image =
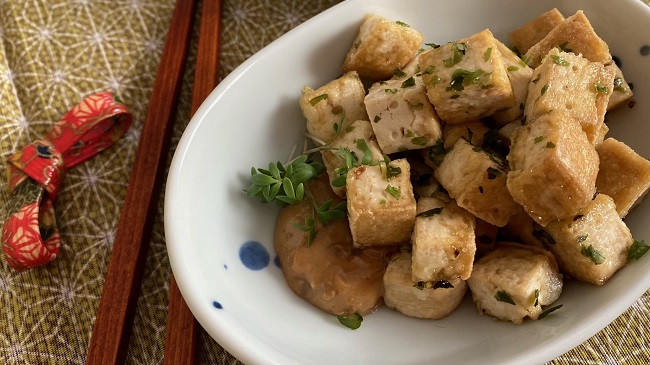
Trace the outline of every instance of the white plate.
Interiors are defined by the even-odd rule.
[[[468,0],[350,0],[332,8],[296,28],[242,64],[214,90],[192,120],[179,143],[168,177],[165,206],[165,230],[172,269],[185,300],[200,323],[225,349],[247,364],[274,364],[534,364],[550,360],[580,344],[616,318],[650,287],[650,271],[646,267],[649,256],[622,269],[602,289],[570,282],[558,302],[565,306],[543,321],[528,321],[518,326],[479,315],[469,299],[447,319],[432,321],[412,319],[385,308],[367,316],[360,329],[353,331],[341,326],[334,316],[322,312],[294,295],[285,283],[280,269],[274,264],[273,233],[278,208],[247,198],[241,189],[248,186],[250,166],[263,167],[273,160],[286,160],[294,143],[301,141],[304,122],[297,100],[304,85],[317,87],[337,77],[341,63],[365,14],[375,13],[407,23],[426,35],[426,42],[445,43],[488,28],[499,38],[506,41],[508,32],[556,5],[565,16],[583,8],[599,35],[608,42],[613,55],[619,57],[628,80],[634,83],[637,105],[632,109],[625,107],[609,115],[610,135],[624,141],[646,158],[650,156],[648,117],[650,113],[650,57],[639,52],[650,40],[650,11],[638,0],[563,1],[503,0],[480,1]],[[270,263],[258,271],[245,268],[240,258],[240,248],[247,241],[257,241],[270,255]],[[649,201],[634,210],[626,220],[636,239],[650,241]]]

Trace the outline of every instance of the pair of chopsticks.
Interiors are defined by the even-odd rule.
[[[134,316],[137,293],[140,287],[146,254],[157,210],[175,115],[197,2],[197,0],[177,0],[173,13],[165,45],[154,84],[148,109],[120,217],[102,294],[87,355],[86,364],[98,365],[123,364],[125,360]],[[221,10],[221,0],[203,0],[192,104],[192,115],[217,84],[218,80],[219,56],[218,57]],[[185,303],[172,276],[165,350],[165,364],[190,364],[194,362],[194,355],[197,338],[197,323]]]

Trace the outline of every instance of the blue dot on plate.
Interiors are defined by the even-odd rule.
[[[216,301],[212,301],[214,302],[212,304],[214,308],[219,309],[223,309],[223,308],[222,304]]]
[[[640,49],[639,51],[642,56],[646,56],[650,55],[650,45],[643,45]]]
[[[265,247],[260,243],[256,241],[250,241],[243,243],[239,250],[239,256],[242,263],[245,267],[251,270],[259,270],[263,269],[268,266],[270,261],[270,257],[269,253]]]
[[[280,260],[278,256],[276,256],[273,261],[275,265],[279,268],[281,268],[281,264]]]

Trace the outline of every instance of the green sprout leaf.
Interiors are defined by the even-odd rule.
[[[537,320],[541,320],[545,318],[550,314],[555,311],[559,309],[564,305],[561,304],[550,308],[545,309],[538,317]]]
[[[512,305],[516,305],[516,304],[509,294],[504,290],[500,291],[497,291],[494,296],[497,301],[507,303]]]
[[[357,313],[352,313],[354,314],[342,314],[337,316],[337,318],[341,324],[353,330],[355,330],[359,328],[360,327],[363,320],[363,317]]]
[[[633,244],[631,246],[628,252],[628,261],[641,259],[640,258],[650,249],[650,246],[646,244],[643,240],[641,241],[637,241],[635,240]]]

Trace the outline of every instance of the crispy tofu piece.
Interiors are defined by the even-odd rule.
[[[315,90],[307,86],[303,88],[299,102],[303,113],[307,120],[307,132],[325,143],[329,141],[336,135],[334,124],[340,124],[342,116],[346,116],[341,127],[345,128],[355,121],[360,120],[369,120],[363,102],[365,95],[365,89],[356,72],[349,72],[341,77]]]
[[[596,33],[583,11],[579,10],[573,15],[567,18],[550,31],[543,39],[533,46],[526,52],[525,57],[531,67],[535,68],[540,65],[543,58],[554,48],[559,47],[568,52],[572,52],[576,54],[580,54],[585,58],[593,62],[599,62],[606,65],[612,63],[612,58],[608,46]]]
[[[463,123],[492,115],[497,111],[509,108],[515,105],[515,99],[502,55],[498,50],[497,42],[489,30],[485,30],[466,38],[452,42],[433,49],[420,56],[419,64],[427,90],[427,95],[441,119],[448,123],[453,124]]]
[[[371,162],[374,163],[382,159],[383,155],[381,150],[375,138],[370,122],[364,120],[360,120],[353,123],[338,135],[335,140],[331,142],[330,146],[334,148],[345,148],[356,155],[360,162],[363,158],[365,153],[369,153],[371,157]],[[346,167],[345,156],[340,156],[336,150],[325,149],[321,151],[322,158],[327,171],[332,189],[339,197],[344,198],[346,194],[345,177],[337,173],[337,169]]]
[[[468,141],[474,145],[479,146],[483,144],[485,134],[489,131],[489,127],[485,123],[480,120],[476,120],[461,124],[446,124],[443,128],[443,135],[444,147],[447,149],[453,146],[458,139],[462,138]]]
[[[390,78],[393,74],[394,70],[403,68],[417,52],[424,38],[422,34],[402,22],[395,22],[377,15],[370,14],[365,17],[358,33],[342,65],[343,71],[357,71],[362,78],[367,78],[371,80],[382,80]]]
[[[581,281],[596,285],[602,285],[617,271],[626,265],[628,252],[634,241],[628,228],[619,216],[612,198],[604,194],[599,194],[578,215],[548,224],[544,229],[552,240],[551,244],[547,244],[547,248],[554,254],[562,271]]]
[[[508,77],[512,87],[515,99],[515,105],[505,110],[495,112],[491,117],[497,124],[502,126],[514,120],[518,117],[523,114],[524,108],[528,93],[528,87],[533,74],[533,70],[505,45],[501,42],[496,40],[497,47],[503,58],[506,68]]]
[[[513,31],[509,35],[510,42],[521,54],[525,54],[529,49],[543,39],[551,30],[564,21],[564,17],[557,8],[553,8]]]
[[[551,111],[565,111],[581,125],[591,143],[595,145],[598,140],[600,129],[603,124],[609,98],[611,93],[614,76],[614,69],[605,67],[599,62],[591,62],[587,59],[575,54],[563,52],[555,48],[544,59],[540,66],[535,69],[532,80],[529,86],[528,96],[525,107],[525,117],[530,121]]]
[[[562,111],[553,111],[516,129],[512,137],[508,159],[511,169],[507,177],[507,187],[514,200],[522,205],[527,213],[543,227],[553,220],[563,219],[575,215],[590,202],[595,192],[595,184],[599,166],[598,154],[578,124],[574,122],[571,116]]]
[[[390,154],[407,150],[419,149],[434,145],[442,136],[441,123],[426,95],[426,89],[422,81],[422,77],[416,75],[408,76],[393,79],[379,83],[375,83],[370,89],[364,101],[374,131],[379,145],[384,153]]]
[[[615,78],[614,76],[612,91],[607,106],[607,110],[611,110],[625,104],[626,101],[632,98],[633,94],[632,88],[630,86],[626,81],[621,69],[614,63],[611,64],[606,67],[611,67],[615,69]]]
[[[498,157],[488,153],[481,148],[471,144],[464,139],[459,139],[444,157],[441,164],[434,172],[434,176],[449,193],[452,198],[456,199],[458,205],[478,217],[493,225],[501,227],[506,225],[510,216],[517,210],[518,206],[511,197],[506,186],[507,166]]]
[[[467,280],[471,274],[476,249],[475,234],[476,217],[459,207],[452,201],[448,202],[435,198],[420,198],[417,204],[417,215],[411,241],[412,245],[412,280],[416,282],[424,282],[435,281],[457,277],[463,280]]]
[[[440,319],[450,314],[460,305],[467,290],[466,282],[457,277],[431,282],[421,282],[413,281],[411,277],[411,254],[407,252],[401,252],[390,259],[383,278],[384,294],[384,303],[390,308],[412,317],[432,319]]]
[[[410,179],[410,167],[406,159],[398,159],[390,162],[391,171],[395,174],[396,169],[400,169],[400,173],[387,179],[386,172],[386,166],[382,164],[372,166],[364,165],[353,169],[348,172],[346,181],[347,191],[349,221],[355,247],[398,245],[409,243],[416,216],[416,204]]]
[[[519,324],[527,317],[535,319],[543,312],[542,307],[554,303],[559,297],[563,287],[562,276],[558,271],[557,263],[551,254],[545,250],[530,246],[513,243],[499,243],[496,249],[486,254],[475,263],[474,270],[468,282],[473,299],[477,306],[480,314],[487,314],[499,319]]]
[[[609,196],[614,200],[618,214],[622,218],[626,216],[630,210],[638,204],[645,196],[650,188],[650,161],[641,156],[624,143],[612,138],[607,138],[597,149],[600,161],[600,168],[597,176],[596,187],[598,192]]]
[[[513,121],[508,123],[501,127],[498,131],[499,136],[506,140],[509,145],[510,142],[514,131],[523,124],[521,122],[522,118],[518,118]]]

